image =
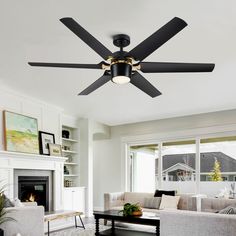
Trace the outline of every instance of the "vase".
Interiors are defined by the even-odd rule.
[[[140,210],[138,211],[136,211],[132,212],[132,215],[135,216],[141,216],[142,215],[142,211]]]
[[[0,236],[4,236],[4,232],[0,227]]]

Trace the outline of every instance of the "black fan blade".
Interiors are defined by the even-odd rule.
[[[105,72],[104,75],[97,80],[81,92],[77,95],[87,95],[89,94],[100,87],[106,83],[110,80],[111,80],[111,75],[107,72]]]
[[[138,72],[134,72],[136,73],[132,75],[131,80],[130,82],[138,88],[153,98],[157,96],[161,95],[161,92],[157,89],[148,81],[139,73]]]
[[[185,73],[186,72],[212,72],[215,66],[215,64],[201,63],[182,63],[162,62],[141,62],[140,65],[140,70],[145,73],[166,73],[181,72]]]
[[[187,26],[187,23],[181,19],[177,17],[175,17],[165,25],[158,30],[138,45],[128,53],[128,54],[136,60],[142,61],[144,59],[165,43],[179,32],[185,27]]]
[[[28,64],[32,66],[43,67],[51,67],[68,68],[76,68],[93,69],[102,69],[103,62],[102,64],[102,62],[98,64],[76,64],[72,63],[74,64],[68,63],[51,63],[35,62],[28,62]]]
[[[113,55],[111,54],[113,53],[109,50],[101,43],[94,37],[82,27],[72,18],[66,17],[68,18],[63,18],[59,20],[67,27],[82,40],[97,53],[104,59],[107,60],[109,56]]]

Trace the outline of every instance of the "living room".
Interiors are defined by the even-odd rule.
[[[226,4],[221,1],[207,2],[182,1],[177,3],[169,1],[126,1],[125,5],[120,2],[98,1],[57,1],[39,2],[26,0],[18,1],[1,1],[0,89],[0,165],[1,197],[10,201],[10,208],[0,207],[0,235],[12,236],[106,235],[110,233],[120,235],[144,235],[148,234],[165,236],[178,235],[234,235],[235,230],[236,194],[235,186],[236,176],[236,111],[234,82],[236,58],[234,54],[236,21],[234,11],[235,3],[231,0]],[[123,211],[126,203],[141,210],[142,216],[126,216]],[[7,222],[1,223],[1,211],[11,218]],[[116,210],[118,215],[105,214],[104,210]],[[12,132],[24,133],[23,139]],[[185,222],[181,228],[175,226]]]

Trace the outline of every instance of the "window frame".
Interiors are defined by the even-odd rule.
[[[144,145],[157,144],[159,148],[158,162],[158,188],[162,188],[163,179],[162,172],[162,144],[168,142],[176,141],[195,140],[196,150],[196,159],[195,157],[196,165],[196,178],[194,182],[196,186],[195,194],[200,194],[200,182],[201,184],[200,175],[200,140],[202,139],[222,137],[236,136],[236,124],[231,126],[217,127],[210,127],[203,129],[196,129],[189,132],[189,130],[185,131],[181,131],[172,133],[163,133],[146,135],[142,135],[130,137],[122,137],[121,141],[123,149],[122,153],[124,154],[123,165],[124,165],[124,169],[122,177],[122,186],[125,191],[130,191],[130,181],[128,177],[130,173],[127,167],[130,165],[129,160],[129,154],[130,146],[139,145]]]

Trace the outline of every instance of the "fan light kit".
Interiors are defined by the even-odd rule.
[[[105,60],[97,64],[80,64],[58,63],[30,62],[28,64],[32,66],[49,67],[70,68],[93,69],[100,69],[104,70],[104,74],[96,81],[77,95],[87,95],[89,94],[111,80],[113,82],[117,84],[125,84],[129,82],[150,96],[155,97],[161,95],[161,92],[140,74],[139,71],[146,73],[174,73],[197,72],[212,72],[216,64],[206,63],[186,63],[164,62],[144,62],[142,61],[188,25],[184,20],[177,17],[174,18],[146,39],[130,51],[128,53],[122,49],[130,44],[130,36],[123,34],[115,35],[113,38],[113,44],[121,49],[113,53],[75,21],[74,19],[68,17],[60,19],[61,22]]]

